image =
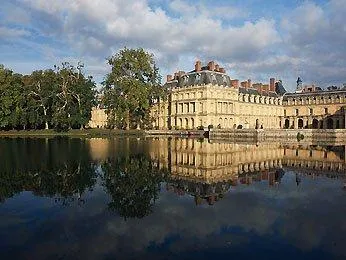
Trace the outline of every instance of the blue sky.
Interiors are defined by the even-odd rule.
[[[268,82],[271,76],[282,80],[287,89],[294,90],[296,78],[301,76],[305,84],[313,83],[323,87],[330,85],[340,85],[346,82],[346,26],[344,15],[346,11],[346,0],[303,1],[293,0],[233,0],[213,1],[171,0],[61,0],[57,1],[41,0],[3,0],[0,12],[0,63],[20,73],[29,73],[33,70],[49,68],[64,61],[68,61],[76,65],[78,61],[84,62],[87,74],[93,75],[99,84],[109,69],[105,59],[124,47],[143,47],[154,54],[162,75],[180,70],[190,71],[198,58],[204,63],[213,59],[226,69],[231,78],[243,80],[251,78],[253,82]]]

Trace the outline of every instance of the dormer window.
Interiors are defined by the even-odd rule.
[[[227,79],[226,75],[224,75],[222,76],[223,80],[223,84],[226,85],[227,85]]]
[[[195,84],[198,84],[201,78],[201,74],[199,73],[197,73],[195,79]]]
[[[216,83],[217,83],[216,77],[215,74],[212,73],[211,76],[211,80],[213,84]]]
[[[188,81],[188,77],[190,77],[188,75],[184,75],[182,78],[183,80],[183,84],[186,85]]]

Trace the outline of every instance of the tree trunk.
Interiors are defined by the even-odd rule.
[[[141,118],[140,120],[139,118],[139,123],[137,123],[137,130],[141,130],[141,126],[140,126],[142,122]]]
[[[47,119],[47,110],[44,106],[43,108],[45,119],[45,129],[48,130],[49,128],[48,122]]]
[[[126,113],[126,120],[125,118],[126,122],[126,130],[129,130],[130,128],[130,114],[128,110]]]
[[[69,130],[73,129],[72,128],[70,121],[71,120],[68,120],[68,131]],[[68,114],[68,119],[71,118],[69,117],[71,116],[69,112]]]

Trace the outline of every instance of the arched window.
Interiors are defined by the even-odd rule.
[[[327,129],[333,129],[333,119],[332,118],[328,118],[327,121]]]
[[[287,129],[289,128],[289,119],[285,119],[285,123],[284,128]]]
[[[315,117],[315,119],[313,119],[312,124],[312,128],[314,129],[318,129],[318,121]]]

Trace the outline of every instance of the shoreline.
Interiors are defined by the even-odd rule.
[[[108,129],[83,129],[85,130],[75,129],[64,132],[57,132],[51,129],[49,130],[18,130],[0,131],[0,138],[10,137],[17,138],[35,137],[50,138],[57,137],[86,138],[105,138],[126,136],[143,137],[181,137],[204,138],[205,134],[212,140],[234,141],[238,140],[262,142],[279,140],[288,142],[293,141],[308,142],[331,141],[341,143],[346,143],[346,129],[272,129],[216,129],[204,132],[203,130],[138,130],[134,129],[130,130]],[[303,135],[302,140],[297,140],[297,135]]]
[[[7,137],[24,137],[22,138],[29,137],[74,137],[79,138],[77,137],[93,138],[102,137],[127,136],[145,136],[145,130],[121,130],[111,129],[113,130],[105,129],[85,129],[81,130],[79,129],[75,129],[64,132],[58,132],[52,129],[47,130],[18,130],[0,131],[0,138]]]

